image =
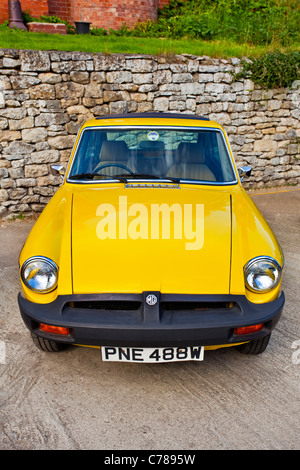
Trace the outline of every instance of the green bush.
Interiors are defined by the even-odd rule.
[[[137,37],[144,37],[178,39],[188,38],[206,40],[221,40],[232,41],[238,44],[249,44],[254,46],[265,45],[273,45],[277,47],[286,47],[300,42],[300,5],[299,0],[173,0],[164,8],[159,10],[157,21],[138,22],[132,29],[125,24],[117,30],[91,27],[90,34],[94,36]],[[23,16],[25,23],[29,21],[40,21],[66,24],[68,33],[75,33],[75,28],[68,23],[55,16],[43,16],[39,18],[32,18],[29,13],[24,12]]]
[[[106,36],[108,35],[107,31],[103,28],[91,28],[90,30],[90,34],[93,36]]]
[[[175,39],[186,37],[208,40],[215,39],[222,39],[233,40],[239,43],[249,43],[255,45],[276,43],[282,46],[286,46],[300,40],[300,12],[298,0],[191,0],[187,1],[177,0],[171,0],[170,4],[160,11],[157,22],[148,21],[144,23],[139,23],[131,30],[131,34],[136,36],[165,37]]]
[[[289,54],[285,54],[278,51],[267,54],[262,57],[256,59],[252,58],[251,61],[242,61],[242,71],[233,75],[236,80],[243,78],[250,78],[255,83],[259,85],[263,88],[269,89],[273,88],[290,87],[294,81],[300,79],[300,52],[294,52]]]

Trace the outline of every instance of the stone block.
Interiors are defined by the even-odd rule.
[[[41,127],[36,127],[32,129],[23,129],[22,132],[22,140],[25,142],[34,143],[44,141],[47,137],[48,134],[45,128]]]
[[[20,53],[21,65],[22,71],[27,72],[44,72],[50,70],[50,60],[49,53],[45,51],[35,51],[32,50],[28,51],[23,51]]]

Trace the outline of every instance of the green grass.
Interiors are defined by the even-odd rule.
[[[58,35],[39,33],[32,33],[14,30],[10,30],[5,25],[0,25],[0,48],[4,48],[24,50],[48,50],[77,51],[95,53],[118,53],[162,55],[169,56],[186,53],[200,56],[205,55],[216,58],[243,57],[258,57],[263,55],[276,49],[285,52],[300,50],[300,44],[294,44],[285,48],[276,46],[275,44],[267,46],[252,46],[248,44],[240,44],[223,40],[214,40],[206,41],[198,39],[184,39],[121,37],[112,36],[72,35]]]

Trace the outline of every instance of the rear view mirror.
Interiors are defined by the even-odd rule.
[[[53,176],[61,176],[63,180],[63,177],[64,179],[65,170],[63,166],[64,165],[56,164],[52,164],[54,165],[50,165],[50,171]]]
[[[238,172],[241,180],[242,182],[244,177],[248,177],[250,176],[252,171],[252,167],[250,166],[243,166],[238,169]]]

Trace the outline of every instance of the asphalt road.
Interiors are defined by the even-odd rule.
[[[261,194],[252,196],[276,234],[285,254],[285,265],[283,285],[286,296],[286,303],[283,315],[265,352],[258,356],[243,355],[232,348],[205,352],[205,361],[198,363],[193,362],[161,364],[126,364],[102,362],[97,349],[74,347],[57,354],[41,353],[33,344],[19,314],[16,298],[20,288],[17,263],[19,253],[33,222],[21,221],[3,223],[0,227],[0,450],[45,449],[159,450],[240,449],[299,449],[299,439],[300,303],[300,187],[286,192]]]

